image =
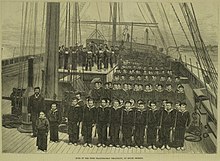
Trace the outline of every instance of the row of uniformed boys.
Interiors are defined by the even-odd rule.
[[[186,103],[176,103],[174,108],[172,108],[172,102],[164,102],[164,106],[158,109],[156,103],[157,102],[151,102],[149,108],[145,107],[144,101],[138,101],[137,107],[133,106],[131,102],[127,101],[122,105],[119,100],[115,99],[111,105],[109,100],[103,98],[100,105],[96,107],[92,99],[88,98],[85,104],[79,98],[73,98],[72,104],[68,110],[68,126],[69,144],[78,145],[80,132],[80,130],[83,137],[84,145],[85,146],[93,147],[92,140],[93,128],[95,128],[95,135],[98,134],[98,147],[112,146],[124,148],[133,146],[143,148],[146,146],[150,149],[165,148],[169,150],[171,145],[179,150],[184,150],[184,137],[186,128],[189,126],[190,120],[190,115],[186,108]],[[57,130],[54,130],[54,126],[52,126],[50,131],[51,141],[58,141],[58,124],[57,126]],[[51,114],[48,119],[51,121]],[[82,121],[82,126],[79,125]],[[108,135],[111,139],[108,140]],[[56,136],[55,140],[52,139]]]

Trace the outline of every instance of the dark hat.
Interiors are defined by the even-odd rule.
[[[34,91],[35,89],[39,89],[40,91],[40,87],[34,87]]]
[[[187,105],[186,102],[181,102],[180,105]]]
[[[72,100],[78,100],[77,97],[72,97]]]
[[[151,105],[152,104],[156,104],[156,101],[150,101],[149,105],[150,104]]]
[[[179,83],[178,88],[184,88],[184,86],[180,84]]]
[[[131,105],[131,102],[129,101],[125,101],[125,105],[126,103],[130,103]]]
[[[120,103],[119,99],[114,99],[113,102],[117,102]]]
[[[174,104],[170,101],[166,101],[166,104],[172,104],[170,105]]]
[[[81,95],[81,92],[78,91],[74,94],[77,95]]]

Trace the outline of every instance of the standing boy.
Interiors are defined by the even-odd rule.
[[[91,143],[92,143],[92,129],[95,125],[96,117],[96,109],[94,105],[93,99],[89,98],[88,97],[87,103],[84,108],[83,111],[82,128],[82,133],[84,141],[84,147],[89,146],[89,147],[93,147]]]
[[[44,152],[48,151],[47,150],[47,139],[49,128],[49,122],[47,118],[46,119],[45,114],[44,112],[40,112],[39,118],[37,119],[36,124],[37,140],[37,144],[36,144],[38,148],[36,149],[41,150]]]
[[[184,138],[186,130],[189,127],[190,123],[190,115],[189,111],[187,111],[186,107],[186,103],[181,103],[180,108],[180,109],[177,114],[176,122],[176,126],[174,126],[174,132],[175,130],[174,137],[175,141],[177,145],[177,150],[185,150],[184,145]]]
[[[135,144],[136,146],[134,147],[138,148],[138,147],[142,149],[143,149],[144,142],[145,128],[147,128],[148,116],[148,112],[144,105],[145,104],[141,101],[139,101],[137,109],[135,113],[135,127],[134,138]]]
[[[110,131],[110,145],[109,145],[110,147],[115,146],[118,148],[119,146],[119,136],[120,128],[121,114],[120,101],[116,99],[115,99],[113,103],[113,105],[110,109],[109,118],[110,128],[109,133]]]
[[[59,141],[58,132],[58,128],[60,120],[59,114],[56,103],[53,103],[51,106],[51,108],[48,115],[48,119],[50,124],[50,141],[53,142],[57,142]]]
[[[122,148],[126,148],[124,147],[128,146],[126,147],[131,148],[132,142],[132,134],[134,127],[134,110],[132,110],[131,103],[130,101],[126,101],[125,104],[125,106],[123,110],[122,111],[121,116],[122,114],[121,118],[122,132],[123,137],[122,140],[123,144]]]
[[[72,101],[71,105],[68,111],[68,127],[69,141],[69,145],[74,144],[76,146],[78,141],[79,135],[79,126],[82,119],[82,113],[83,107],[82,107],[77,104],[78,100],[77,98],[73,98]]]
[[[106,147],[107,139],[107,126],[109,119],[108,120],[109,116],[109,108],[107,106],[107,101],[106,99],[102,99],[101,101],[101,105],[97,108],[97,119],[96,123],[97,123],[98,141],[98,145],[96,146],[100,147],[101,146]]]

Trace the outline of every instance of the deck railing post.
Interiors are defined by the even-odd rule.
[[[190,62],[191,73],[192,71],[193,73],[192,66],[192,62],[191,58],[189,58]]]
[[[200,75],[199,71],[198,62],[196,62],[196,64],[198,75],[199,80],[200,79]]]
[[[186,54],[185,57],[185,63],[184,63],[187,68],[187,63]]]

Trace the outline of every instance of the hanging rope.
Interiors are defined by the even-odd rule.
[[[23,37],[24,31],[23,33],[24,23],[24,14],[25,10],[24,12],[25,3],[23,1],[22,4],[22,14],[21,18],[22,16],[21,20],[21,24],[20,39],[20,54],[24,53],[23,52]],[[18,82],[18,88],[22,87],[21,86],[21,82],[22,68],[22,61],[21,59],[19,63],[19,67]]]
[[[41,28],[41,39],[40,50],[40,54],[44,54],[42,53],[46,51],[43,51],[43,45],[45,36],[44,33],[45,25],[44,27],[45,23],[45,18],[46,6],[46,2],[44,2],[43,9],[42,21]],[[38,71],[39,75],[37,77],[37,83],[39,84],[40,83],[40,79],[41,67],[41,60],[39,60],[38,65]],[[43,78],[42,79],[43,81]]]
[[[99,21],[101,22],[101,15],[99,9],[98,3],[96,1],[97,12],[98,10]],[[101,29],[103,34],[104,33],[103,29],[103,25],[101,23]],[[97,31],[96,30],[96,32],[97,32]]]
[[[80,44],[82,44],[82,37],[81,28],[80,17],[80,13],[79,4],[78,6],[78,14],[79,28],[79,34],[80,40]]]
[[[191,34],[192,34],[198,30],[195,29],[190,26],[193,25],[187,18],[189,14],[188,9],[187,11],[185,7],[185,11],[184,8],[183,4],[182,6],[180,5],[182,11],[184,15],[184,17],[186,21],[189,28],[191,27],[192,30]],[[207,63],[208,63],[206,58],[205,58],[201,55],[205,55],[202,53],[201,54],[197,54],[197,59],[201,59],[201,60],[203,67],[201,65],[201,69],[203,69],[204,66],[205,70],[203,70],[204,74],[206,70],[207,74],[209,70],[208,66],[207,68]],[[214,92],[216,88],[217,90],[217,81],[213,80],[212,79],[213,85],[215,86],[214,88]],[[204,82],[205,80],[206,74],[202,75],[204,76]],[[192,16],[191,14],[191,19],[193,19]],[[198,49],[197,52],[199,53]],[[198,42],[200,41],[199,39]]]
[[[64,44],[66,48],[67,45],[66,39],[67,37],[67,32],[68,18],[68,1],[66,4],[66,14],[65,21],[66,19],[65,26],[65,43]]]
[[[171,6],[179,23],[181,27],[188,42],[188,43],[192,50],[194,54],[198,61],[201,71],[204,77],[204,73],[205,74],[203,69],[202,66],[199,56],[194,50],[194,49],[191,44],[188,38],[188,36],[187,36],[182,24],[173,5],[171,3]],[[180,7],[184,16],[184,17],[186,20],[186,22],[190,30],[191,32],[192,30],[190,24],[187,20],[186,17],[186,15],[184,14],[182,6],[180,4]],[[204,83],[206,90],[207,88],[206,83]],[[193,33],[192,35],[193,39],[194,39]],[[195,40],[194,41],[195,43]]]
[[[37,22],[38,8],[38,2],[35,2],[35,6],[33,7],[35,7],[34,18],[34,36],[33,40],[34,38],[33,42],[34,40],[33,45],[33,54],[35,57],[36,53],[36,46],[37,32]],[[35,80],[34,84],[36,85],[37,81],[37,77],[39,77],[40,73],[41,72],[38,72],[34,75],[36,76],[34,80]],[[40,63],[39,61],[38,64]]]
[[[71,33],[70,28],[71,24],[70,17],[70,2],[68,2],[68,47],[70,47],[70,31]]]
[[[194,44],[196,48],[196,50],[198,54],[196,55],[201,55],[201,53],[199,54],[196,42],[199,42],[197,41],[196,41],[196,37],[194,35],[193,28],[192,30],[193,26],[192,27],[193,23],[188,23],[190,24],[190,29],[192,36]],[[210,100],[210,96],[208,94],[208,88],[206,83],[204,79],[205,90],[206,88],[207,95],[209,98],[209,103],[210,105],[213,118],[214,118],[214,114],[213,108],[211,103]],[[192,22],[190,21],[189,12],[191,12],[187,9],[186,4],[185,2],[185,7],[184,7],[188,18],[189,22]],[[201,62],[199,58],[199,64],[201,68],[202,73],[205,80],[205,73],[201,65]],[[202,57],[200,57],[201,59],[202,61]],[[212,120],[215,121],[214,119]]]
[[[159,27],[158,25],[157,30],[158,32],[161,40],[162,42],[162,44],[167,51],[167,46],[162,34],[159,28]],[[150,6],[146,1],[145,5],[147,8],[149,12],[154,23],[156,23],[156,20],[151,10]]]
[[[167,30],[165,23],[164,17],[160,6],[159,7],[159,3],[155,3],[157,4],[158,11],[159,9],[160,19],[161,17],[163,27],[165,31],[164,32],[165,38],[168,45],[166,46],[170,46],[171,43],[170,42]]]
[[[110,12],[109,22],[113,21],[112,20],[112,2],[109,2],[109,6]],[[111,36],[110,38],[111,33],[111,29],[109,24],[108,29],[108,35],[109,39],[107,40],[111,41]]]
[[[177,51],[179,55],[179,59],[181,60],[181,54],[178,48],[178,46],[175,38],[172,30],[167,16],[166,12],[162,3],[161,2],[161,6],[163,10],[166,20],[168,25],[173,39],[176,47],[177,49]]]
[[[210,71],[209,74],[212,78],[212,81],[214,81],[216,85],[216,89],[217,87],[218,77],[217,72],[211,59],[208,53],[207,49],[203,40],[201,36],[201,35],[197,21],[196,17],[192,3],[190,3],[191,5],[193,15],[195,22],[196,27],[199,39],[202,45],[202,48],[204,52],[203,56],[204,56],[208,67],[208,71]],[[216,95],[217,97],[217,94]]]

